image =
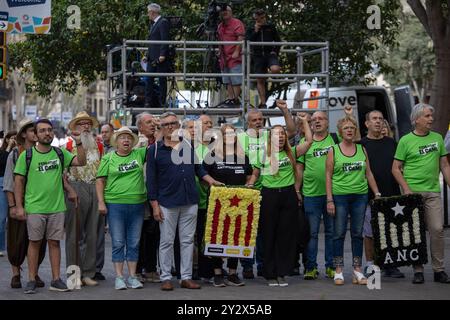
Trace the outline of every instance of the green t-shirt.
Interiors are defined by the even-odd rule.
[[[366,194],[368,191],[368,186],[366,176],[366,156],[361,145],[356,143],[356,151],[354,155],[349,157],[342,153],[339,145],[335,145],[332,147],[334,151],[334,169],[332,179],[332,191],[333,195],[362,194]]]
[[[297,161],[304,164],[303,183],[303,195],[312,197],[315,196],[321,196],[326,195],[326,161],[329,148],[335,144],[333,139],[329,133],[327,137],[319,141],[314,140],[311,146],[306,153],[298,158]],[[306,140],[303,138],[300,142],[301,144]]]
[[[394,158],[403,162],[403,175],[408,185],[412,192],[440,192],[439,178],[440,166],[440,157],[447,155],[442,136],[439,134],[431,131],[425,136],[418,136],[412,132],[402,137],[398,144]]]
[[[147,149],[144,147],[141,148],[133,149],[131,153],[127,156],[121,156],[117,154],[117,152],[108,153],[107,155],[103,156],[97,174],[97,178],[104,177],[106,178],[106,183],[104,191],[104,198],[106,203],[123,204],[139,204],[146,201],[146,189],[144,181],[144,165],[146,158]]]
[[[260,137],[251,137],[245,132],[239,133],[237,137],[240,145],[245,154],[249,158],[250,164],[254,167],[261,167],[261,162],[267,149],[268,139],[269,135],[267,130],[263,130]],[[255,182],[254,187],[260,190],[262,186],[261,181],[262,177],[260,175],[259,179]]]
[[[270,172],[269,159],[266,159],[264,166],[256,165],[260,170],[261,183],[263,187],[270,188],[281,188],[293,185],[295,182],[295,174],[290,160],[287,154],[284,150],[276,154],[278,161],[278,171],[273,173]],[[292,147],[293,154],[295,154],[295,147]]]
[[[25,190],[25,210],[27,214],[49,214],[62,212],[66,211],[66,207],[63,188],[62,171],[60,160],[56,152],[53,148],[48,153],[41,153],[33,146],[32,156],[27,177],[26,175],[26,152],[22,152],[17,161],[15,168],[14,173],[20,175],[25,176],[27,180]],[[65,149],[61,149],[64,156],[64,168],[68,168],[75,156],[70,153]]]
[[[208,186],[201,183],[198,177],[197,176],[195,177],[196,181],[197,188],[199,195],[199,201],[198,208],[201,209],[205,209],[207,208],[208,194]],[[207,155],[209,151],[208,146],[201,144],[199,144],[195,151],[198,159],[200,163],[203,163],[203,161],[206,155]]]

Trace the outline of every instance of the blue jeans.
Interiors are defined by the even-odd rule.
[[[5,251],[5,232],[6,220],[8,212],[8,204],[6,195],[3,191],[3,177],[0,177],[0,251]]]
[[[112,262],[124,262],[125,259],[129,262],[138,262],[139,246],[144,214],[144,204],[114,204],[108,203],[107,206],[108,213],[107,214],[108,221],[112,242]]]
[[[309,271],[317,267],[318,239],[319,230],[322,217],[323,217],[325,232],[325,267],[333,268],[333,233],[334,229],[333,218],[328,215],[326,208],[327,203],[326,200],[326,196],[314,196],[312,197],[304,196],[304,207],[306,216],[308,219],[310,227],[310,239],[307,246],[306,255],[307,260],[305,269]]]
[[[348,218],[350,215],[350,224],[352,244],[353,267],[360,267],[362,263],[363,243],[363,236],[362,234],[364,222],[365,212],[368,200],[368,194],[350,194],[348,195],[334,195],[333,197],[335,206],[334,233],[333,240],[334,262],[336,267],[344,267],[344,243],[347,230]]]

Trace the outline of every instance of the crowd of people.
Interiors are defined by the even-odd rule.
[[[397,145],[386,129],[383,113],[374,109],[366,114],[367,136],[360,139],[352,108],[348,107],[337,125],[337,134],[329,132],[329,124],[326,112],[315,111],[310,118],[305,112],[291,116],[285,101],[277,100],[277,107],[282,111],[286,125],[264,128],[264,117],[258,109],[250,109],[246,116],[246,131],[240,132],[231,124],[223,124],[218,130],[208,115],[182,121],[173,113],[167,112],[158,117],[144,111],[135,118],[139,136],[126,126],[116,130],[109,124],[100,125],[96,118],[82,111],[69,123],[71,139],[61,148],[51,146],[54,136],[52,123],[46,119],[20,121],[17,130],[7,134],[0,149],[0,161],[2,177],[0,251],[5,252],[5,228],[7,253],[12,269],[11,288],[22,288],[21,269],[27,256],[28,280],[24,289],[25,293],[34,293],[46,284],[39,276],[39,269],[48,248],[52,275],[50,290],[61,291],[70,290],[60,276],[60,241],[65,240],[66,267],[79,266],[81,286],[97,286],[104,278],[105,224],[111,237],[112,257],[115,273],[115,290],[142,288],[145,282],[161,283],[161,290],[174,290],[173,275],[179,277],[181,288],[198,289],[202,286],[195,279],[204,279],[216,287],[245,285],[244,280],[254,279],[254,263],[258,274],[266,279],[268,286],[288,286],[287,277],[293,274],[302,254],[304,280],[315,280],[320,276],[317,260],[320,224],[324,223],[325,245],[324,275],[338,285],[344,285],[344,245],[349,221],[352,253],[352,283],[367,284],[367,273],[363,266],[363,250],[367,267],[374,265],[374,242],[370,218],[370,199],[418,192],[423,196],[426,226],[429,233],[434,282],[450,283],[444,268],[443,208],[440,194],[439,173],[450,183],[450,170],[442,137],[431,130],[434,108],[425,104],[417,104],[411,113],[412,132],[402,137]],[[255,258],[245,259],[227,258],[228,272],[223,267],[225,259],[206,255],[202,250],[205,231],[209,187],[225,185],[240,186],[259,189],[262,197]],[[299,246],[299,238],[305,236],[297,220],[303,209],[309,225],[306,246]],[[424,283],[423,265],[414,265],[413,283]],[[384,276],[399,278],[405,277],[397,268],[385,267]],[[102,143],[95,138],[96,132],[101,134]],[[123,275],[126,261],[128,276]],[[242,275],[237,272],[241,263]]]

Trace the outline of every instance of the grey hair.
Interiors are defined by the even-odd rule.
[[[160,13],[161,9],[160,5],[156,3],[152,3],[147,6],[149,12],[151,10],[156,12],[159,13]]]
[[[150,115],[148,116],[154,117],[153,115],[147,112],[141,112],[143,113],[139,113],[136,117],[136,126],[139,128],[141,124],[142,118],[146,115]]]
[[[412,126],[415,127],[416,121],[423,113],[426,108],[431,109],[431,110],[434,114],[435,109],[431,105],[423,103],[417,103],[413,108],[411,112],[410,119]]]
[[[255,113],[260,113],[262,114],[261,110],[254,108],[250,109],[249,109],[245,115],[245,121],[248,122],[248,118],[250,114]]]
[[[160,119],[164,119],[170,116],[173,116],[177,118],[178,121],[178,118],[176,114],[172,112],[166,112],[164,113],[160,116]]]
[[[184,119],[182,122],[182,128],[185,129],[187,128],[189,122],[193,121],[195,123],[196,120],[192,119],[191,119],[187,118],[189,119]]]

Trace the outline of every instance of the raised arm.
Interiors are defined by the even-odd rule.
[[[307,114],[305,113],[299,113],[298,115],[302,123],[304,129],[305,135],[305,141],[302,143],[296,146],[296,158],[304,154],[308,151],[311,146],[313,142],[313,136],[307,118]]]
[[[277,106],[281,111],[285,120],[286,125],[286,129],[288,136],[288,138],[291,138],[295,136],[297,132],[293,118],[291,114],[288,109],[288,107],[286,101],[280,99],[275,102]]]

